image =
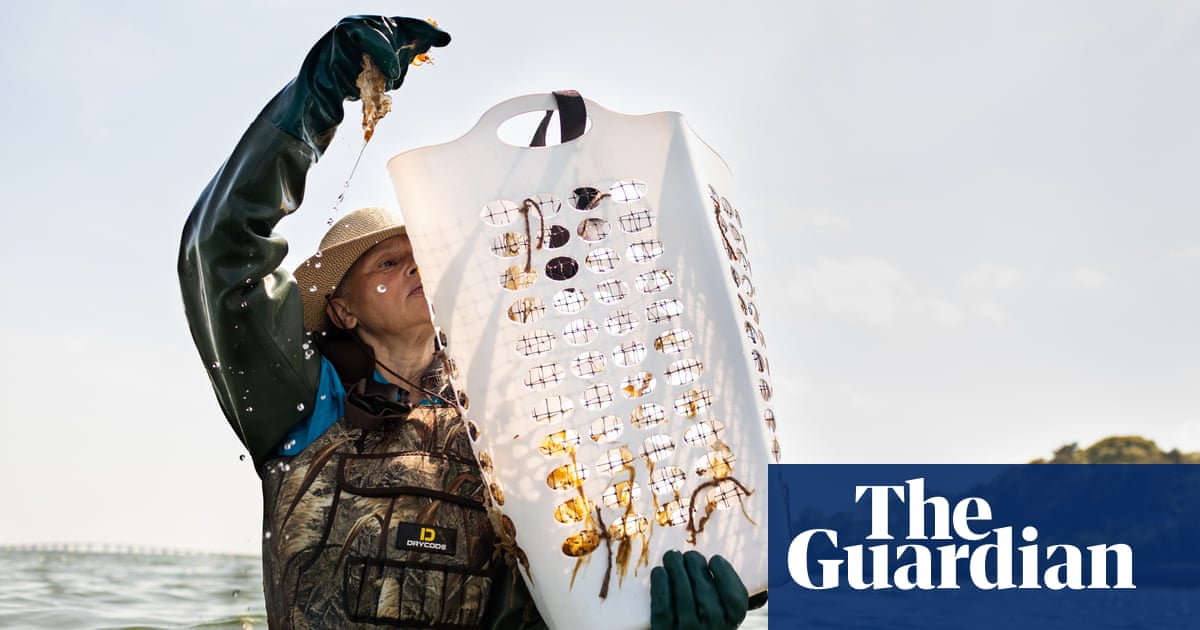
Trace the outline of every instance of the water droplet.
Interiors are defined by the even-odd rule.
[[[334,219],[331,217],[330,216],[327,220],[327,226],[332,226],[333,222],[334,224]]]
[[[221,365],[219,361],[215,361],[209,366],[213,369],[218,369],[222,366]]]
[[[314,258],[321,258],[322,256],[322,252],[318,250],[315,254]]]
[[[234,599],[238,598],[240,594],[240,590],[234,589],[231,594]]]
[[[248,407],[244,410],[247,412],[253,412],[253,407]]]
[[[319,399],[323,401],[327,399],[327,395],[322,394]]]
[[[377,292],[381,293],[385,293],[387,292],[387,288],[385,285],[381,284],[376,287]]]
[[[319,262],[315,263],[314,267],[319,269],[323,265]]]
[[[291,468],[289,464],[284,464],[281,469],[285,472],[290,472]]]
[[[296,408],[298,412],[299,411],[304,411],[305,407],[306,406],[302,403],[299,403]]]
[[[311,344],[308,342],[306,342],[302,344],[302,348],[305,349],[309,349]]]
[[[266,531],[265,533],[264,531],[264,539],[270,539],[271,537],[271,533],[270,531]]]
[[[312,285],[309,289],[310,292],[316,292],[318,288],[316,285]]]
[[[240,303],[240,308],[245,308],[248,306],[247,302],[244,301]]]
[[[244,461],[246,460],[246,456],[245,454],[241,454],[240,456],[239,454],[239,461]]]
[[[310,359],[314,355],[314,351],[312,350],[306,350],[305,353],[305,358],[306,360]]]

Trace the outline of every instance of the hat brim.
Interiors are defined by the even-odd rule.
[[[397,225],[363,235],[320,251],[297,267],[293,273],[298,286],[303,307],[304,328],[308,332],[319,332],[324,329],[326,300],[334,295],[339,284],[356,261],[374,246],[387,239],[408,233],[404,225]]]

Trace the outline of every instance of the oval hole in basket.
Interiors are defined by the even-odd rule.
[[[545,114],[542,110],[517,115],[508,119],[499,125],[497,132],[497,138],[502,142],[511,146],[528,148],[538,126]],[[546,146],[552,146],[561,144],[559,115],[556,110],[547,128],[546,139]],[[590,130],[592,122],[590,116],[585,124],[585,134]]]

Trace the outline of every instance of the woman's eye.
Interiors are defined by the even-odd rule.
[[[396,265],[395,261],[391,260],[386,260],[381,262],[379,266],[382,268],[383,267],[388,267]]]

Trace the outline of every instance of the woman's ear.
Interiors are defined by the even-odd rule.
[[[333,324],[339,328],[346,330],[353,330],[357,325],[357,319],[349,309],[345,301],[342,297],[336,297],[329,300],[326,305],[326,313]]]

